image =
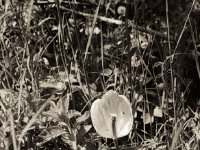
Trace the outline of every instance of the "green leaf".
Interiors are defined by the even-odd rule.
[[[162,108],[161,108],[157,106],[156,106],[153,113],[153,116],[162,118],[163,116]]]
[[[71,119],[75,117],[81,116],[81,113],[79,111],[75,110],[69,110],[68,113],[68,118]]]
[[[108,68],[103,70],[99,73],[103,76],[110,76],[112,74],[112,70]]]
[[[76,123],[74,124],[79,125],[84,122],[88,119],[90,118],[90,113],[91,112],[87,111],[85,113],[76,119]]]
[[[89,132],[89,131],[92,127],[92,125],[84,125],[83,127],[82,125],[80,129],[78,129],[78,132],[76,136],[77,138],[77,143],[79,143],[83,142],[84,138],[86,133]]]
[[[43,130],[43,131],[37,136],[42,139],[42,142],[37,143],[38,147],[39,146],[53,139],[58,138],[56,137],[63,135],[61,134],[66,134],[67,132],[63,129],[62,128],[57,126],[52,126],[54,127],[50,127]]]
[[[154,117],[149,114],[151,113],[145,113],[144,115],[144,112],[142,117],[143,121],[144,124],[149,124],[154,122]]]
[[[76,141],[75,136],[72,132],[71,135],[68,131],[67,133],[61,135],[61,139],[63,140],[65,144],[69,145],[72,149],[76,149]]]

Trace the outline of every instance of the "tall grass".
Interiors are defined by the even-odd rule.
[[[0,149],[31,149],[47,148],[50,143],[56,148],[67,149],[88,149],[113,149],[114,145],[113,141],[98,136],[92,127],[89,112],[92,102],[102,96],[106,91],[113,89],[128,97],[132,105],[134,117],[134,126],[129,136],[118,139],[120,149],[199,149],[200,134],[199,119],[199,104],[198,83],[200,74],[198,57],[199,39],[199,23],[194,14],[194,8],[198,5],[196,0],[191,1],[184,8],[176,2],[172,2],[167,0],[153,4],[149,2],[138,2],[126,1],[126,16],[118,16],[114,9],[118,2],[94,1],[57,1],[50,3],[37,1],[15,2],[7,0],[0,3],[1,14],[0,19],[0,69]],[[172,14],[172,8],[177,4],[177,12],[182,12],[182,22],[175,25],[176,18]],[[162,3],[162,13],[155,13],[152,9],[157,4]],[[130,8],[135,11],[130,18]]]

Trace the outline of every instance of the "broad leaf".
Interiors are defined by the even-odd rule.
[[[38,146],[43,144],[53,139],[54,139],[63,134],[64,134],[68,133],[63,129],[62,128],[57,126],[52,126],[54,127],[50,127],[43,130],[38,136],[38,137],[42,139],[42,142],[37,143]]]

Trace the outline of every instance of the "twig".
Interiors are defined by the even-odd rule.
[[[193,2],[191,6],[185,21],[180,34],[177,40],[177,41],[174,51],[174,55],[176,51],[176,50],[178,47],[183,34],[186,28],[186,26],[188,22],[190,15],[193,9],[194,5],[196,1],[197,0],[193,0]]]
[[[51,1],[45,0],[47,1],[36,1],[32,4],[37,5],[49,5],[56,4],[56,1],[54,0],[55,1]],[[94,3],[89,4],[80,2],[68,1],[63,1],[59,3],[62,5],[66,4],[70,5],[71,4],[82,5],[90,5]]]
[[[14,150],[17,150],[17,143],[16,138],[15,127],[14,120],[11,108],[9,111],[10,117],[10,121],[11,131],[13,146]]]
[[[87,56],[88,52],[92,37],[94,28],[96,23],[96,19],[97,20],[100,7],[100,4],[102,0],[100,0],[99,3],[98,8],[97,6],[96,10],[93,21],[92,26],[92,31],[89,36],[86,47],[85,55],[83,63],[84,62],[85,63]]]
[[[150,29],[148,29],[145,27],[140,26],[138,25],[134,25],[133,22],[129,21],[129,25],[131,25],[133,29],[140,30],[138,31],[145,32],[151,34],[153,34],[159,36],[163,38],[168,39],[168,36],[165,34],[161,33],[161,32]],[[125,25],[125,22],[123,21],[112,18],[108,18],[103,16],[97,16],[97,20],[98,19],[105,22],[118,25]],[[74,13],[85,17],[93,18],[95,16],[91,14],[90,14],[77,11],[73,10],[73,14]],[[72,12],[72,10],[64,7],[62,7],[62,10],[67,11],[68,11]],[[171,36],[169,37],[173,42],[174,38]]]
[[[148,29],[144,27],[138,25],[134,25],[133,22],[129,21],[129,22],[133,29],[139,30],[139,31],[147,33],[156,35],[166,39],[168,39],[168,36],[165,34],[161,33],[161,32],[150,29]],[[108,18],[103,16],[97,16],[97,20],[98,19],[105,22],[118,25],[123,25],[126,23],[124,22],[123,21],[112,18]],[[62,10],[71,12],[85,17],[93,18],[95,16],[92,14],[90,14],[77,11],[67,8],[63,6],[61,8]],[[56,2],[34,2],[34,5],[42,5],[53,4]],[[174,41],[174,39],[171,35],[170,38],[169,36],[170,40]],[[77,5],[82,5],[83,3],[76,2]],[[67,4],[70,2],[65,2],[61,3],[61,5],[63,4]],[[70,3],[72,3],[71,1]]]

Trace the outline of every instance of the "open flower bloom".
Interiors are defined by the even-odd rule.
[[[91,107],[91,117],[93,125],[96,131],[100,136],[108,138],[117,138],[122,137],[128,134],[130,131],[132,127],[133,123],[133,118],[132,109],[131,105],[129,101],[125,96],[121,95],[120,95],[116,92],[111,90],[106,93],[102,96],[102,99],[98,99],[94,101]]]

